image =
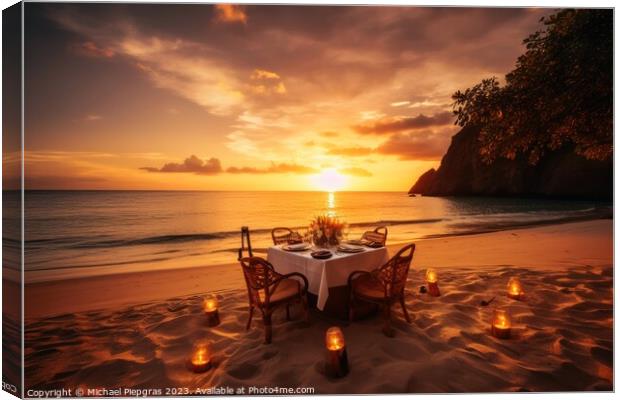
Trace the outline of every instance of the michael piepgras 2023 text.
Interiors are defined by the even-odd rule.
[[[73,389],[49,389],[43,390],[29,389],[26,394],[28,398],[91,397],[138,397],[161,396],[204,395],[284,395],[307,394],[314,394],[316,390],[312,387],[247,386],[238,387],[222,386],[211,386],[213,387],[197,388],[180,387],[168,388],[150,388],[146,389],[134,388],[92,388],[80,387]]]

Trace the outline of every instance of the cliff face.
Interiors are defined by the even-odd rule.
[[[613,161],[592,161],[577,155],[570,149],[563,149],[549,153],[535,166],[530,166],[525,158],[518,158],[514,160],[500,159],[489,165],[483,163],[479,156],[479,148],[477,140],[478,130],[473,127],[465,127],[453,137],[449,148],[437,170],[432,169],[423,174],[413,186],[408,193],[436,196],[467,195],[500,196],[539,196],[611,200],[613,196]]]

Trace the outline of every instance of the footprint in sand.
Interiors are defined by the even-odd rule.
[[[267,351],[263,353],[261,358],[264,360],[268,360],[276,356],[279,352],[276,350],[274,351]]]
[[[245,362],[231,367],[225,372],[229,375],[236,379],[245,380],[251,379],[257,375],[259,371],[259,367],[255,364],[245,363]]]

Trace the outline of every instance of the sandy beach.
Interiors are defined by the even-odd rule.
[[[379,314],[350,324],[312,311],[309,324],[302,321],[296,308],[291,322],[286,322],[284,312],[274,314],[274,343],[264,346],[262,324],[258,317],[246,333],[247,297],[240,267],[235,263],[215,266],[113,275],[31,284],[26,289],[26,389],[67,388],[205,388],[224,385],[235,388],[255,386],[310,387],[317,393],[395,393],[612,390],[613,346],[613,220],[597,220],[419,241],[409,275],[406,298],[413,323],[407,324],[395,306],[395,338],[384,337]],[[323,365],[323,333],[332,324],[343,327],[352,371],[343,379],[326,378]],[[203,374],[190,373],[185,365],[194,342],[202,337],[214,341],[214,368]],[[513,337],[505,341],[490,336],[490,318],[494,307],[509,308],[514,322]],[[215,291],[220,299],[221,324],[215,328],[206,327],[201,307],[203,294]],[[419,293],[427,266],[437,269],[442,296],[435,298]],[[527,294],[521,302],[506,297],[506,283],[513,275],[520,278]],[[486,308],[479,303],[495,296],[494,302]],[[401,246],[388,242],[391,254]]]

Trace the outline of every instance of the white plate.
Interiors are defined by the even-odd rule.
[[[338,247],[338,250],[342,252],[352,253],[356,253],[365,251],[365,248],[363,247],[351,245],[343,244]]]
[[[282,246],[282,249],[286,251],[304,251],[309,249],[312,247],[308,244],[306,243],[303,243],[299,244],[291,244],[293,245],[286,244]]]

